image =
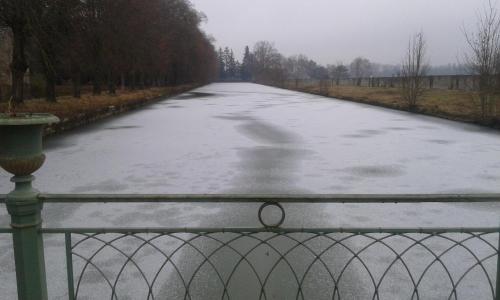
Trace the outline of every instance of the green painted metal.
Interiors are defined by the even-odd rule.
[[[252,271],[252,276],[245,278],[245,283],[256,288],[261,293],[249,298],[268,299],[273,273],[283,282],[295,282],[296,286],[290,287],[296,296],[286,299],[315,299],[305,296],[311,292],[311,286],[304,283],[309,274],[319,271],[314,266],[322,265],[327,270],[334,268],[336,272],[326,271],[322,277],[321,284],[312,286],[317,289],[326,284],[328,298],[339,299],[349,290],[348,286],[340,284],[347,268],[359,262],[359,273],[369,277],[372,282],[363,282],[363,287],[371,299],[387,299],[379,296],[381,291],[395,286],[386,276],[398,265],[403,273],[408,275],[398,288],[411,293],[410,299],[423,299],[421,293],[430,287],[420,283],[431,273],[441,276],[448,284],[439,281],[439,285],[448,296],[442,299],[458,299],[462,289],[470,289],[469,274],[474,271],[482,273],[481,291],[492,295],[483,299],[495,299],[494,275],[488,272],[485,263],[496,258],[498,249],[489,242],[499,234],[482,232],[450,234],[434,233],[420,234],[354,233],[350,234],[285,232],[262,234],[267,231],[257,227],[254,233],[223,232],[203,233],[184,233],[180,232],[148,234],[126,232],[122,233],[100,234],[88,233],[74,234],[73,255],[80,262],[80,267],[75,268],[76,299],[80,295],[94,300],[93,290],[96,276],[100,278],[104,288],[109,290],[112,299],[128,296],[131,290],[120,288],[125,269],[130,267],[137,271],[135,280],[146,288],[140,290],[143,297],[137,296],[133,299],[154,299],[155,286],[164,284],[164,280],[156,280],[165,267],[171,267],[174,275],[168,278],[181,281],[172,290],[172,298],[165,289],[157,297],[177,299],[184,293],[184,299],[191,299],[192,284],[196,278],[206,283],[209,276],[215,278],[205,290],[221,290],[220,299],[241,299],[244,294],[235,295],[238,288],[231,284],[233,275],[249,266]],[[117,261],[113,271],[97,262],[108,256],[104,252],[111,248],[122,260]],[[372,269],[368,262],[368,251],[387,252],[386,259],[377,261],[377,269]],[[189,261],[194,265],[192,270],[185,272],[177,259],[184,249],[189,249]],[[453,249],[459,249],[471,254],[471,260],[466,259],[460,269],[454,268],[456,255]],[[346,251],[341,264],[332,265],[328,255],[335,255],[339,248]],[[155,264],[155,268],[142,267],[142,250]],[[223,256],[229,258],[221,265],[212,260],[226,250],[230,251]],[[420,262],[408,260],[414,250],[419,250]],[[428,244],[432,240],[445,242],[441,247],[433,248]],[[295,252],[300,252],[307,260],[296,260]],[[201,280],[203,271],[207,266],[210,270],[209,275]],[[269,268],[257,268],[261,263],[264,258]],[[288,265],[287,269],[275,272],[280,264]],[[250,247],[240,247],[243,241],[250,242]],[[175,247],[161,247],[171,242],[175,243]],[[90,281],[86,280],[88,272],[93,272]],[[267,251],[266,258],[261,257],[263,248]],[[418,265],[421,271],[413,272],[413,267]],[[230,259],[231,254],[240,259]],[[124,281],[121,287],[128,287]]]
[[[42,144],[43,128],[45,124],[53,123],[58,121],[57,117],[44,114],[35,114],[33,115],[20,115],[13,117],[8,117],[5,115],[0,115],[0,141],[3,141],[0,145],[0,166],[10,173],[19,176],[26,176],[31,174],[40,168],[45,160],[45,156],[42,152]]]
[[[497,265],[496,282],[496,288],[495,292],[496,300],[500,300],[500,232],[499,230],[499,235],[498,246],[497,251],[498,249],[497,260]]]
[[[12,236],[13,240],[18,296],[18,300],[47,300],[47,291],[43,241],[41,231],[41,215],[42,203],[38,198],[39,192],[32,187],[32,182],[34,178],[31,174],[42,166],[45,159],[42,147],[43,126],[58,121],[57,117],[45,114],[19,114],[12,116],[1,114],[0,120],[0,166],[8,172],[14,175],[11,181],[15,182],[15,189],[5,197],[6,206],[11,218]]]
[[[443,203],[476,202],[500,202],[500,194],[495,193],[489,194],[335,194],[287,195],[254,195],[250,194],[246,195],[216,194],[88,194],[50,194],[42,193],[37,196],[44,202],[51,203],[95,203],[99,202],[108,203],[128,203],[141,202],[164,203],[198,202],[209,203],[259,203],[269,201],[274,201],[282,203],[434,203],[438,202]],[[6,195],[0,195],[0,203],[5,202]]]
[[[292,203],[433,203],[438,202],[442,203],[457,202],[500,202],[500,194],[315,194],[299,195],[295,194],[291,195],[268,195],[216,194],[42,194],[38,196],[41,201],[49,203],[136,203],[153,202],[162,203],[166,203],[170,202],[175,203],[192,202],[203,203],[256,203],[269,202]]]
[[[69,232],[65,233],[65,246],[66,260],[67,272],[68,292],[68,296],[69,300],[75,300],[74,277],[73,265],[72,244],[71,234],[72,233]]]
[[[180,227],[110,227],[101,228],[95,227],[74,227],[70,228],[42,228],[41,232],[47,234],[64,234],[71,233],[102,234],[119,233],[123,234],[148,233],[158,233],[162,234],[177,233],[223,233],[225,232],[248,233],[272,232],[277,233],[357,233],[361,234],[374,233],[403,234],[408,233],[444,234],[445,233],[472,233],[476,232],[489,233],[500,233],[500,227],[466,227],[462,228],[458,227],[399,228],[382,228],[362,227],[358,228],[352,227],[314,228],[295,228],[291,227],[281,228],[275,228],[269,227],[265,228],[247,227],[209,227],[205,228],[201,227],[186,228]]]
[[[44,113],[16,113],[14,116],[0,113],[0,126],[15,126],[38,125],[43,125],[55,123],[59,123],[59,118],[53,115]]]
[[[19,300],[43,300],[47,299],[47,292],[43,242],[42,235],[40,232],[41,224],[41,214],[42,204],[37,198],[38,191],[32,188],[31,183],[33,176],[15,176],[12,180],[16,185],[15,190],[8,195],[6,204],[8,212],[11,216],[11,222],[15,261],[18,296]]]

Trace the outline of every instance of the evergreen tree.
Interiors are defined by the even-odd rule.
[[[241,79],[244,81],[250,81],[252,78],[252,55],[250,51],[248,46],[246,46],[245,49],[243,60],[241,66]]]
[[[225,79],[227,79],[231,77],[230,70],[230,51],[229,47],[225,47],[222,55],[225,67]]]
[[[219,80],[224,80],[226,77],[226,67],[223,49],[221,48],[220,47],[217,54],[218,64]]]
[[[240,70],[241,66],[240,62],[235,59],[233,50],[228,47],[223,47],[225,49],[219,48],[218,52],[219,76],[219,80],[228,81],[241,80]]]
[[[235,60],[233,51],[232,48],[229,52],[228,61],[228,72],[229,76],[231,79],[235,79],[236,75],[237,72],[236,67],[237,62]]]
[[[242,80],[241,70],[242,68],[241,69],[241,64],[240,62],[236,60],[235,62],[234,71],[234,75],[235,79],[240,80]]]

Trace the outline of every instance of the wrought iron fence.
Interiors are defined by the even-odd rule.
[[[50,203],[98,202],[116,203],[139,202],[170,203],[200,202],[209,203],[262,203],[256,215],[263,227],[245,228],[39,228],[42,235],[64,235],[68,284],[68,299],[472,299],[498,299],[499,241],[500,227],[476,228],[292,228],[282,227],[286,211],[280,203],[380,203],[419,202],[498,202],[500,195],[253,195],[65,195],[39,194],[38,200]],[[282,214],[273,225],[261,215],[267,206],[277,206]],[[11,233],[14,229],[1,229],[0,233]]]

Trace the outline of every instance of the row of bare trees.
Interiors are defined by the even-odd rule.
[[[134,89],[149,86],[174,85],[192,82],[206,82],[212,80],[216,74],[216,54],[211,41],[200,29],[200,23],[205,16],[195,10],[187,0],[155,0],[141,1],[119,0],[0,0],[0,27],[8,31],[12,42],[12,56],[10,65],[12,82],[11,94],[13,103],[20,103],[24,100],[23,79],[28,69],[43,76],[45,84],[45,95],[47,100],[56,101],[55,84],[68,80],[72,81],[74,97],[80,97],[81,85],[90,82],[94,94],[99,94],[106,88],[110,94],[114,94],[118,85]]]
[[[387,73],[391,67],[396,68],[393,66],[376,64],[363,57],[356,57],[349,66],[342,63],[324,66],[316,62],[303,54],[286,57],[279,52],[271,41],[259,41],[254,46],[252,52],[248,46],[245,47],[244,55],[241,63],[235,58],[232,49],[226,47],[223,51],[221,47],[218,52],[218,65],[219,75],[218,79],[221,81],[254,81],[272,84],[279,85],[285,80],[307,80],[311,79],[320,80],[331,79],[336,81],[338,86],[340,80],[351,77],[359,79],[358,85],[360,84],[361,78],[370,76],[381,72]]]
[[[497,103],[500,93],[500,16],[498,10],[491,1],[478,14],[476,27],[471,32],[464,28],[463,30],[467,43],[469,51],[464,54],[463,62],[471,75],[475,75],[478,79],[477,93],[472,94],[473,100],[479,103],[480,113],[480,119],[484,122],[488,123],[497,119]],[[403,100],[408,104],[409,111],[417,109],[417,102],[421,97],[424,92],[424,88],[423,79],[429,69],[426,59],[426,44],[423,33],[419,32],[412,37],[409,42],[407,52],[401,66],[402,86],[401,91]]]

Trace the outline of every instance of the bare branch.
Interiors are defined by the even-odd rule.
[[[498,11],[490,0],[487,6],[484,7],[482,11],[477,13],[477,21],[475,31],[470,32],[463,28],[463,31],[470,53],[464,54],[464,61],[470,73],[477,76],[479,92],[481,115],[484,122],[496,115],[496,104],[493,95],[497,90],[499,81],[497,77],[500,72],[500,17]]]
[[[417,102],[424,92],[424,88],[423,79],[427,72],[429,67],[425,60],[426,52],[426,44],[423,32],[419,32],[412,36],[409,40],[406,54],[402,64],[401,72],[402,80],[401,95],[403,99],[408,105],[408,109],[412,111],[416,109],[417,105]]]

